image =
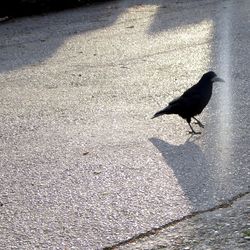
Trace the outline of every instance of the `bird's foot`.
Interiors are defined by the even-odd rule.
[[[204,126],[201,122],[197,121],[193,123],[195,123],[196,124],[200,126],[198,127],[204,128]]]
[[[189,134],[193,135],[197,134],[201,134],[201,132],[191,131],[189,131]]]

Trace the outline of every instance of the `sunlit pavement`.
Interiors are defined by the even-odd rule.
[[[174,221],[194,212],[213,208],[249,190],[249,68],[250,4],[249,0],[235,1],[131,1],[110,2],[88,7],[40,16],[11,20],[0,25],[0,168],[0,249],[98,249],[124,241],[134,236]],[[200,118],[205,125],[201,135],[190,137],[188,124],[177,116],[168,116],[153,120],[149,119],[156,111],[197,81],[203,73],[212,69],[227,82],[215,84],[212,99]]]

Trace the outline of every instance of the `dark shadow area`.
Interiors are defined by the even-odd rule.
[[[184,144],[178,145],[174,145],[160,139],[156,138],[150,138],[149,141],[158,149],[167,165],[172,169],[177,180],[183,191],[193,206],[194,210],[198,210],[206,208],[206,205],[213,200],[214,193],[216,190],[215,182],[211,174],[213,163],[208,160],[205,156],[200,147],[194,142],[191,136]]]
[[[81,34],[90,31],[109,27],[114,24],[117,19],[122,13],[126,12],[129,7],[137,7],[136,12],[144,12],[143,6],[148,5],[158,6],[157,14],[154,14],[153,21],[148,32],[152,34],[168,29],[202,21],[207,15],[197,15],[192,19],[187,21],[183,12],[190,13],[190,9],[193,5],[197,5],[196,1],[188,5],[182,1],[143,0],[127,1],[123,0],[119,1],[86,1],[95,5],[75,9],[70,11],[66,11],[38,17],[34,19],[22,19],[5,21],[0,24],[0,32],[1,36],[0,45],[0,72],[9,71],[27,65],[41,63],[46,59],[52,57],[57,50],[66,39],[77,34]],[[69,1],[63,1],[60,5],[64,9],[69,7],[82,5],[85,1],[73,4],[78,1],[73,1],[70,6],[67,5]],[[176,19],[171,19],[171,13],[176,12],[180,12],[180,18]],[[46,7],[42,7],[38,5],[39,12],[34,11],[34,13],[38,13],[47,12]],[[7,4],[15,6],[11,1]],[[168,21],[170,19],[172,24],[170,27]],[[25,8],[27,12],[30,8]],[[24,9],[20,7],[16,9]]]
[[[31,18],[15,19],[6,22],[0,23],[0,32],[1,36],[0,45],[0,72],[9,71],[28,65],[36,65],[51,57],[64,42],[67,39],[77,34],[99,29],[110,26],[115,22],[122,10],[114,5],[112,9],[104,3],[100,2],[94,6],[87,6],[69,11],[59,12],[53,14]],[[80,50],[78,56],[82,56],[81,51]]]
[[[5,16],[12,17],[17,17],[35,15],[46,13],[54,11],[60,11],[65,9],[74,8],[81,6],[99,3],[100,2],[105,2],[110,0],[2,0],[0,6],[0,18]]]

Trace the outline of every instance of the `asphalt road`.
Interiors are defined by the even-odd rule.
[[[111,1],[93,6],[44,15],[13,20],[0,24],[0,213],[0,249],[99,249],[116,244],[139,234],[161,226],[194,212],[211,208],[249,190],[249,161],[250,143],[249,128],[250,120],[249,116],[250,0],[230,1],[195,0],[185,1],[131,1]],[[227,82],[215,84],[212,99],[199,119],[206,125],[200,136],[189,137],[187,123],[177,116],[167,116],[153,120],[149,119],[156,111],[197,81],[202,74],[211,69]]]

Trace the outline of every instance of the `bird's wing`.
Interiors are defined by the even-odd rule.
[[[189,98],[194,98],[192,97],[197,95],[198,96],[200,92],[200,89],[198,85],[196,84],[194,85],[185,91],[182,95],[182,97]]]
[[[187,98],[194,98],[197,94],[197,98],[200,98],[198,97],[199,95],[199,88],[198,90],[197,85],[193,85],[192,87],[188,89],[180,96],[176,98],[169,103],[169,105],[176,104],[176,102],[179,103],[177,102],[182,101],[186,99]]]
[[[169,107],[173,113],[178,113],[176,114],[182,113],[186,113],[192,111],[196,112],[195,111],[201,106],[202,99],[200,95],[196,93],[185,95],[184,94],[178,98],[175,99],[169,103]]]
[[[178,97],[174,99],[170,102],[169,101],[169,105],[172,105],[176,103],[177,101],[178,103],[178,100],[182,97]]]

